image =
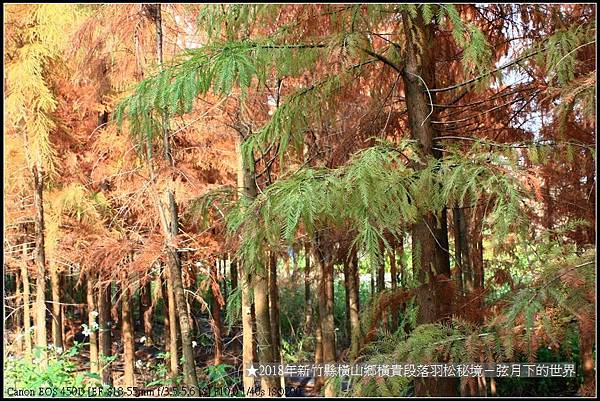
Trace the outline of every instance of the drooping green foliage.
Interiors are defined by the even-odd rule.
[[[402,235],[404,229],[428,212],[439,214],[445,206],[465,205],[465,198],[469,199],[469,207],[483,201],[490,212],[490,222],[501,235],[522,222],[524,207],[522,200],[524,190],[514,174],[515,165],[511,165],[509,158],[500,153],[481,153],[478,145],[472,153],[449,152],[448,156],[438,160],[430,157],[424,169],[413,169],[416,152],[409,151],[411,142],[403,142],[399,147],[386,142],[355,154],[347,164],[335,169],[305,167],[282,178],[270,186],[249,205],[245,204],[227,217],[229,230],[240,232],[242,239],[241,256],[244,260],[255,261],[263,246],[277,246],[281,240],[291,244],[301,230],[310,235],[327,227],[355,227],[354,243],[376,261],[382,258],[381,242],[389,249],[385,234]]]

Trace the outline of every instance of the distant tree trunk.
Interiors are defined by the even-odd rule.
[[[269,292],[270,314],[271,332],[273,356],[278,363],[280,360],[280,316],[279,301],[279,292],[277,280],[277,257],[272,251],[269,260]],[[288,260],[288,266],[289,264],[289,258]]]
[[[30,289],[28,267],[27,260],[27,244],[22,244],[23,262],[21,265],[21,272],[23,287],[23,312],[24,332],[25,356],[27,360],[31,360],[32,352],[31,327],[30,296]]]
[[[399,238],[398,247],[398,260],[399,268],[400,286],[404,288],[406,287],[407,283],[407,276],[406,278],[407,272],[406,267],[404,261],[404,237],[402,234]]]
[[[351,334],[350,313],[350,288],[351,284],[350,283],[351,279],[349,274],[348,261],[344,259],[343,268],[345,296],[345,328],[349,341],[351,338]]]
[[[117,285],[115,285],[115,298],[116,302],[111,308],[111,320],[113,323],[113,327],[117,328],[122,326],[121,321],[121,313],[123,312],[119,312],[119,308],[121,304],[120,300],[121,298],[121,286]]]
[[[153,302],[151,291],[151,281],[149,281],[141,288],[140,301],[141,308],[140,315],[143,321],[144,335],[146,339],[145,344],[149,346],[153,344],[153,324],[152,320],[154,309],[155,302]]]
[[[52,301],[52,337],[55,348],[63,349],[63,328],[61,316],[61,312],[60,281],[60,277],[55,263],[51,263],[50,268],[50,273]]]
[[[232,294],[238,287],[238,278],[237,265],[237,261],[234,259],[230,259],[230,270],[231,290]]]
[[[396,254],[394,249],[392,249],[389,254],[390,260],[391,287],[393,292],[397,291],[398,286],[397,279],[398,277],[396,259]],[[398,328],[399,318],[398,314],[399,312],[399,305],[394,303],[391,307],[391,326],[390,328],[393,333]]]
[[[123,273],[121,285],[122,323],[122,335],[124,363],[124,386],[130,387],[135,385],[134,367],[135,363],[134,332],[133,327],[133,320],[130,295],[131,291],[128,287],[127,273]]]
[[[212,324],[215,342],[214,365],[220,365],[221,361],[223,348],[222,337],[221,310],[221,305],[219,301],[218,278],[217,265],[214,263],[211,269],[212,277],[211,289],[212,293],[211,311],[212,317]],[[217,260],[215,263],[219,263]]]
[[[45,226],[44,222],[43,191],[44,179],[40,161],[33,167],[34,187],[35,221],[36,233],[36,265],[37,269],[36,282],[36,345],[41,349],[42,355],[41,366],[47,366],[47,361],[46,352],[47,348],[46,315],[46,303],[45,294],[46,290],[45,267],[46,262],[45,251],[45,238],[44,234]]]
[[[354,248],[351,252],[350,258],[346,262],[348,274],[346,278],[347,282],[348,299],[349,303],[349,313],[350,329],[349,333],[351,341],[350,348],[350,359],[353,360],[357,358],[360,345],[360,327],[359,304],[359,283],[358,260],[356,249]]]
[[[378,262],[376,282],[377,292],[381,292],[385,290],[385,248],[383,242],[380,245],[381,258]]]
[[[423,156],[441,157],[441,152],[434,149],[433,141],[437,134],[431,122],[435,115],[430,117],[431,108],[430,103],[435,103],[434,94],[428,94],[423,81],[429,89],[435,87],[434,24],[425,24],[421,15],[412,18],[404,11],[401,16],[406,40],[406,53],[405,66],[402,72],[409,125],[412,137],[418,142],[419,152]],[[446,212],[444,208],[437,219],[432,213],[427,214],[413,225],[413,262],[416,266],[419,282],[424,285],[417,295],[419,310],[417,318],[418,324],[432,323],[450,318],[452,308],[452,294],[448,294],[448,285],[447,280],[451,278],[448,251],[447,220]],[[458,383],[457,379],[437,378],[415,380],[415,395],[420,396],[457,396]],[[432,95],[432,102],[428,96]]]
[[[111,303],[111,285],[110,283],[104,288],[100,289],[98,295],[99,329],[98,340],[100,349],[99,354],[100,367],[102,374],[102,383],[106,385],[112,385],[112,369],[110,364],[106,361],[112,354],[112,341],[110,315]]]
[[[87,283],[86,287],[87,295],[88,325],[88,330],[90,331],[89,340],[90,371],[92,373],[97,373],[99,370],[98,359],[98,339],[96,325],[96,315],[98,312],[96,309],[96,304],[94,294],[94,278],[92,274],[88,272],[87,277]]]
[[[463,294],[464,290],[463,277],[463,272],[470,270],[465,268],[465,263],[469,261],[468,257],[463,257],[466,251],[468,253],[468,246],[466,246],[466,236],[464,218],[460,207],[456,206],[453,211],[455,246],[455,255],[456,265],[455,280],[457,284],[457,289],[459,294]]]
[[[13,320],[13,326],[15,329],[16,335],[15,344],[17,352],[20,353],[23,351],[23,330],[22,320],[23,316],[19,313],[14,313]],[[22,281],[21,274],[15,272],[15,308],[18,309],[23,301],[22,292]]]

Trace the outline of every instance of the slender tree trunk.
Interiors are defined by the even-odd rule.
[[[211,269],[213,282],[211,286],[212,294],[211,310],[212,318],[212,322],[215,344],[214,365],[220,365],[223,351],[222,335],[221,312],[221,305],[219,301],[217,266],[213,264],[212,269]]]
[[[465,239],[465,232],[463,231],[464,219],[462,216],[462,211],[457,205],[453,210],[454,229],[455,245],[455,255],[456,265],[455,280],[457,284],[457,287],[459,294],[463,294],[464,290],[463,277],[463,269],[464,263],[463,259]]]
[[[409,125],[413,139],[417,140],[422,157],[432,155],[437,158],[441,157],[441,152],[434,150],[433,140],[437,135],[431,123],[430,108],[429,102],[435,103],[435,98],[429,99],[423,80],[429,89],[435,87],[434,30],[433,24],[425,25],[421,15],[412,18],[404,11],[402,17],[404,30],[406,37],[406,64],[402,72]],[[420,324],[431,323],[451,317],[452,297],[448,292],[447,280],[451,277],[448,252],[447,219],[445,208],[437,219],[432,213],[427,214],[413,226],[413,262],[417,268],[418,278],[421,284],[427,283],[417,295],[419,311],[416,321]],[[431,379],[415,380],[415,392],[417,396],[457,396],[458,383],[456,379]],[[419,33],[413,36],[414,31]]]
[[[344,282],[345,296],[345,329],[349,340],[351,343],[351,334],[350,313],[350,296],[351,278],[349,274],[349,264],[347,260],[344,260],[343,267]]]
[[[124,386],[131,387],[135,385],[134,365],[135,365],[134,333],[133,328],[133,320],[130,295],[131,291],[128,286],[127,274],[125,272],[121,283],[122,325],[122,333],[124,365]]]
[[[149,346],[153,344],[153,324],[152,320],[154,309],[155,304],[153,301],[151,291],[151,281],[149,281],[141,288],[140,301],[140,316],[143,322],[144,334],[146,339],[145,344]]]
[[[23,252],[23,262],[21,265],[21,273],[23,285],[23,312],[24,332],[25,356],[27,360],[31,360],[32,352],[31,327],[30,295],[30,289],[28,267],[27,260],[27,244],[22,244]]]
[[[43,174],[39,161],[33,169],[34,183],[35,224],[36,230],[36,265],[37,269],[36,284],[36,345],[40,348],[42,357],[41,366],[47,366],[46,349],[47,351],[46,316],[46,303],[45,294],[46,290],[45,267],[46,262],[45,251],[45,237],[44,232],[45,228],[44,219],[43,196]]]
[[[238,287],[238,278],[237,265],[237,261],[234,259],[230,259],[230,270],[231,290],[232,294]]]
[[[319,247],[319,242],[317,239],[313,248],[314,259],[318,266],[321,272],[321,286],[319,300],[319,312],[321,325],[322,349],[322,355],[323,363],[334,363],[336,359],[335,322],[334,323],[333,304],[334,300],[333,295],[334,266],[331,258],[324,258]],[[332,384],[329,381],[325,388],[325,396],[334,396],[334,391]]]
[[[312,329],[312,325],[313,307],[311,289],[311,280],[313,275],[311,274],[310,251],[310,245],[307,241],[304,245],[305,261],[304,278],[305,300],[305,308],[304,331],[307,336],[311,333]]]
[[[111,303],[111,284],[109,283],[106,287],[100,290],[98,294],[99,330],[98,339],[100,351],[99,352],[99,357],[102,380],[103,384],[112,385],[112,372],[111,365],[106,361],[112,354],[112,341],[110,315]]]
[[[318,297],[317,291],[315,291],[315,297],[317,297],[317,304],[315,310],[315,326],[314,330],[315,334],[315,364],[323,364],[323,342],[322,327],[323,325],[320,310],[320,303],[319,299],[323,297]],[[319,285],[322,281],[322,271],[319,264],[316,263],[314,276],[315,276],[316,289],[319,289]],[[314,386],[316,392],[319,393],[324,383],[324,380],[322,376],[317,376],[314,380],[315,385]],[[314,258],[313,261],[317,262]]]
[[[98,356],[98,339],[96,326],[97,322],[96,320],[97,314],[96,304],[94,294],[94,277],[88,272],[87,279],[87,283],[86,287],[87,295],[88,325],[88,330],[90,331],[89,340],[90,371],[92,373],[96,373],[99,371]]]
[[[250,273],[250,267],[243,260],[239,260],[237,266],[239,270],[238,275],[240,279],[241,291],[242,323],[242,334],[243,338],[242,343],[242,364],[244,372],[243,379],[244,390],[247,391],[254,388],[254,377],[246,375],[246,370],[254,361],[254,355],[253,306],[251,289],[252,277]],[[257,190],[252,171],[249,166],[245,164],[241,149],[241,143],[242,139],[240,134],[240,137],[236,138],[236,152],[238,164],[237,184],[242,196],[251,200],[256,197]]]
[[[380,247],[381,254],[381,258],[378,262],[376,282],[377,292],[381,292],[385,290],[385,248],[383,242],[381,242]]]
[[[56,264],[52,263],[50,265],[50,273],[52,301],[52,337],[55,348],[63,349],[63,333],[62,329],[63,327],[61,317],[61,311],[60,282],[60,278]]]
[[[397,291],[398,285],[397,281],[398,277],[397,269],[396,256],[395,249],[392,249],[389,256],[390,258],[390,264],[391,286],[393,292]],[[399,312],[399,305],[394,303],[391,307],[391,326],[390,328],[393,333],[398,328],[399,318],[398,314]]]
[[[179,363],[178,346],[178,323],[176,302],[172,285],[172,280],[169,279],[170,269],[166,268],[165,271],[167,275],[166,280],[167,283],[166,288],[167,293],[168,323],[169,342],[170,370],[171,378],[175,379],[178,374],[179,369],[178,367]]]
[[[399,256],[398,260],[399,268],[400,286],[404,288],[406,287],[408,281],[407,280],[407,272],[406,267],[404,261],[404,235],[403,235],[399,237],[398,250],[398,256]]]
[[[270,314],[271,331],[273,354],[276,361],[280,361],[280,320],[279,297],[279,292],[277,280],[277,258],[275,254],[271,252],[269,263],[269,292]]]
[[[351,340],[350,351],[350,359],[353,360],[357,358],[360,345],[360,326],[359,303],[359,292],[358,287],[359,283],[358,276],[358,259],[356,249],[353,249],[347,264],[348,275],[346,279],[348,283],[347,286],[349,305],[350,336]]]
[[[117,328],[122,327],[121,320],[121,313],[123,312],[119,312],[119,310],[121,303],[120,301],[121,297],[121,286],[117,285],[115,285],[115,298],[116,302],[111,308],[111,315],[112,327],[113,327]]]
[[[15,341],[16,351],[20,354],[23,350],[23,329],[22,318],[23,316],[19,313],[14,313],[13,320],[13,326],[15,329],[16,336]],[[22,281],[21,274],[15,272],[15,308],[19,308],[22,303],[23,299],[22,292]]]
[[[256,325],[257,343],[258,359],[261,364],[275,363],[276,359],[273,353],[269,307],[268,292],[269,294],[268,281],[268,267],[260,267],[256,271],[254,275],[254,295],[256,315]],[[279,389],[279,380],[275,377],[261,377],[261,382],[262,390],[269,394],[270,389]]]
[[[198,383],[195,367],[191,336],[192,332],[182,280],[181,263],[177,250],[176,237],[179,231],[177,209],[173,187],[173,177],[165,191],[165,200],[163,205],[157,198],[157,207],[162,220],[163,232],[167,240],[167,249],[168,259],[167,264],[169,272],[168,279],[174,293],[179,325],[181,332],[182,351],[184,359],[183,365],[184,381],[187,386],[196,387]],[[161,64],[163,63],[162,50],[163,43],[161,5],[157,3],[154,7],[155,13],[154,17],[156,30],[157,61]],[[174,165],[169,143],[169,135],[166,115],[162,115],[162,130],[164,157],[170,166]]]

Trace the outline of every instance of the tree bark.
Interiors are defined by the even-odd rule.
[[[268,286],[268,267],[261,267],[257,268],[254,274],[254,295],[256,319],[256,330],[258,359],[261,364],[275,363],[276,361],[273,351],[271,333],[271,325],[270,320],[268,295],[269,291]],[[263,376],[261,379],[262,390],[267,394],[269,394],[270,389],[279,389],[279,381],[276,377],[268,376],[270,377]]]
[[[250,268],[244,260],[239,260],[237,264],[238,270],[238,276],[240,280],[241,292],[242,322],[242,363],[244,372],[243,379],[244,392],[254,388],[254,377],[246,375],[246,370],[254,361],[254,354],[253,307],[251,289],[252,291],[252,277],[250,273]],[[237,180],[238,190],[242,196],[250,200],[256,197],[257,190],[252,171],[244,161],[241,149],[241,142],[243,139],[241,135],[236,138],[237,172]]]
[[[457,284],[457,289],[460,295],[464,292],[464,283],[463,272],[469,270],[465,268],[465,262],[468,262],[468,256],[463,258],[465,251],[468,251],[465,246],[466,238],[464,229],[464,219],[460,207],[456,206],[453,211],[455,246],[455,255],[456,265],[455,280]]]
[[[169,279],[170,273],[170,269],[166,268],[165,271],[167,276],[166,279],[166,296],[168,312],[168,328],[169,338],[168,342],[169,346],[170,366],[170,374],[172,379],[175,379],[178,374],[179,370],[178,338],[179,336],[177,312],[176,303],[172,284],[172,280]]]
[[[144,331],[144,335],[146,339],[145,344],[149,346],[153,344],[153,323],[152,319],[154,310],[155,303],[153,301],[151,291],[151,281],[149,281],[141,288],[140,301],[140,315],[142,319]]]
[[[350,359],[353,360],[357,358],[360,347],[360,326],[359,303],[359,291],[358,287],[359,283],[358,276],[358,258],[356,249],[353,249],[349,258],[346,263],[348,272],[347,281],[347,286],[349,305],[350,337],[351,341],[350,348]]]
[[[192,346],[190,318],[188,314],[187,304],[182,281],[181,262],[177,251],[176,238],[179,232],[177,209],[174,192],[172,188],[174,184],[172,175],[169,185],[165,190],[165,199],[164,204],[159,200],[156,193],[157,206],[162,222],[163,233],[167,242],[167,251],[168,259],[167,264],[169,272],[168,279],[174,293],[179,325],[181,332],[182,353],[184,358],[183,367],[185,385],[192,387],[197,387],[198,383]],[[162,24],[161,5],[157,3],[154,7],[155,13],[154,18],[156,30],[156,38],[157,60],[159,64],[163,64],[163,43]],[[162,130],[164,157],[170,166],[174,165],[169,142],[169,134],[167,124],[167,116],[162,114]],[[149,166],[152,172],[152,181],[154,181],[153,167]]]
[[[397,267],[396,258],[396,254],[394,249],[392,249],[389,255],[390,259],[390,265],[391,285],[392,291],[395,292],[398,287],[397,279],[398,279]],[[398,317],[399,309],[399,305],[394,303],[391,307],[391,326],[390,328],[393,333],[398,328],[399,320],[399,315]]]
[[[277,279],[277,258],[275,254],[271,252],[269,263],[269,292],[270,316],[271,332],[273,355],[276,361],[280,361],[280,320],[279,297],[279,293]]]
[[[311,289],[311,278],[312,280],[310,257],[310,245],[307,241],[304,245],[305,261],[304,277],[305,301],[305,312],[304,327],[304,331],[307,336],[311,333],[312,329],[312,325],[313,307]]]
[[[123,278],[121,284],[122,324],[123,358],[124,356],[124,386],[131,387],[135,385],[134,365],[135,363],[134,336],[133,327],[133,318],[131,308],[131,302],[130,295],[131,291],[128,287],[127,273],[123,273]]]
[[[99,346],[99,357],[102,380],[103,384],[112,385],[112,372],[111,365],[105,361],[112,355],[112,338],[110,317],[111,301],[111,284],[109,283],[105,288],[101,289],[98,294],[99,330],[98,338]]]
[[[314,259],[317,264],[317,268],[321,271],[321,284],[319,302],[319,312],[321,325],[322,347],[322,355],[323,363],[335,363],[336,357],[336,350],[335,327],[333,308],[334,296],[334,281],[334,265],[331,258],[325,258],[319,248],[319,242],[316,238],[313,250]],[[334,390],[331,382],[327,382],[325,388],[325,396],[328,397],[334,396]]]
[[[404,11],[402,17],[406,41],[406,63],[402,72],[409,125],[412,137],[418,142],[418,152],[423,156],[441,157],[441,153],[433,148],[433,140],[437,135],[431,123],[429,103],[435,103],[435,98],[429,99],[427,89],[435,87],[434,30],[433,24],[425,25],[421,15],[412,18]],[[448,294],[448,280],[451,276],[449,263],[446,209],[437,217],[430,213],[426,214],[413,227],[413,262],[417,267],[418,280],[423,285],[416,298],[420,308],[417,318],[418,324],[431,323],[451,318],[452,296]],[[429,378],[415,381],[415,392],[417,396],[457,396],[458,381],[454,379],[439,379]],[[413,37],[413,30],[417,30],[418,34]],[[419,164],[416,168],[424,168]],[[426,88],[422,81],[426,83]]]

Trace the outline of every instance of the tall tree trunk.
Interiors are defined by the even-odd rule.
[[[351,252],[350,258],[347,261],[347,265],[348,275],[346,279],[347,281],[347,287],[349,304],[350,336],[351,341],[350,350],[350,359],[353,360],[357,358],[360,345],[360,327],[359,304],[359,291],[358,287],[359,283],[358,258],[356,249],[354,248]]]
[[[280,315],[279,302],[279,292],[277,280],[277,256],[271,251],[269,262],[269,292],[270,314],[271,332],[273,356],[278,363],[280,360]],[[289,258],[288,263],[289,265]]]
[[[252,277],[250,273],[250,266],[243,260],[239,260],[237,264],[241,290],[242,324],[242,363],[244,372],[243,379],[244,390],[247,391],[254,388],[254,377],[246,375],[246,370],[254,361],[253,307],[251,289],[252,291]],[[240,142],[244,139],[240,136],[236,138],[237,172],[237,183],[241,196],[250,200],[256,197],[257,191],[256,185],[252,171],[244,161]]]
[[[32,352],[31,327],[30,295],[30,291],[29,276],[27,260],[27,244],[22,244],[23,252],[23,261],[21,265],[21,272],[23,287],[23,312],[24,332],[25,356],[27,360],[31,360]]]
[[[61,314],[61,308],[60,285],[60,277],[55,263],[50,263],[50,273],[52,301],[52,337],[55,348],[63,349],[63,328]]]
[[[165,191],[165,199],[163,204],[157,199],[157,206],[162,222],[163,233],[167,241],[167,249],[168,259],[167,264],[169,272],[168,278],[174,293],[179,325],[181,332],[182,353],[184,358],[183,367],[184,381],[187,386],[197,387],[198,383],[195,366],[192,343],[190,318],[188,314],[187,304],[182,281],[181,262],[177,251],[176,238],[179,232],[177,209],[173,188],[174,184],[172,175],[169,184]],[[156,38],[157,60],[159,64],[163,64],[163,43],[162,24],[161,5],[157,3],[154,7],[154,18],[156,30]],[[164,157],[170,166],[174,165],[169,143],[169,134],[167,116],[162,114],[162,130]],[[150,166],[152,173],[152,181],[154,182],[153,166]]]
[[[321,325],[322,347],[322,353],[323,363],[335,363],[336,357],[335,326],[333,309],[334,297],[333,291],[334,281],[334,265],[332,260],[323,256],[322,251],[319,247],[319,241],[317,239],[313,248],[314,259],[321,272],[321,286],[319,300],[319,312]],[[325,387],[325,396],[329,397],[334,396],[334,391],[332,383],[328,382]]]
[[[98,356],[98,339],[96,326],[97,322],[96,319],[98,312],[96,309],[96,304],[94,294],[94,278],[92,274],[88,273],[87,276],[87,283],[86,287],[87,295],[88,329],[90,331],[89,338],[89,346],[90,368],[90,373],[96,373],[99,371]]]
[[[104,288],[100,289],[98,294],[99,330],[98,338],[99,346],[99,357],[102,380],[102,383],[106,385],[112,385],[112,372],[111,365],[107,362],[107,358],[111,357],[112,353],[112,341],[110,315],[111,303],[111,285],[110,283]]]
[[[121,284],[122,325],[123,358],[124,356],[124,386],[131,387],[135,385],[134,365],[135,365],[134,333],[133,328],[133,320],[131,304],[131,291],[128,287],[127,273],[123,273],[123,276]]]
[[[254,273],[254,296],[256,316],[256,329],[257,341],[258,359],[261,364],[275,363],[276,359],[273,353],[270,319],[268,293],[269,295],[268,280],[268,266],[259,266]],[[262,389],[266,394],[275,389],[279,389],[279,380],[275,377],[269,376],[260,377]]]
[[[44,219],[43,196],[43,173],[39,161],[33,169],[34,183],[35,224],[36,230],[36,265],[37,269],[36,282],[36,345],[41,349],[41,366],[47,366],[46,349],[47,351],[46,312],[46,303],[45,294],[46,290],[45,267],[46,262],[45,251],[45,237],[44,232],[45,228]]]
[[[421,156],[432,155],[437,158],[441,157],[441,153],[433,148],[433,140],[437,135],[431,123],[431,108],[426,86],[430,88],[435,87],[434,24],[425,25],[421,15],[411,19],[407,12],[403,12],[402,17],[406,41],[406,64],[402,72],[410,131],[413,139],[417,140]],[[417,318],[419,324],[430,323],[449,318],[451,314],[452,298],[448,293],[447,280],[451,277],[449,261],[446,211],[444,208],[438,219],[431,213],[427,214],[413,226],[413,262],[417,267],[418,278],[421,284],[428,283],[428,288],[422,287],[417,296],[419,311]],[[417,396],[457,396],[458,383],[457,379],[431,379],[415,380],[415,392]],[[435,103],[435,99],[431,93],[431,103]],[[419,33],[413,36],[413,30]]]

